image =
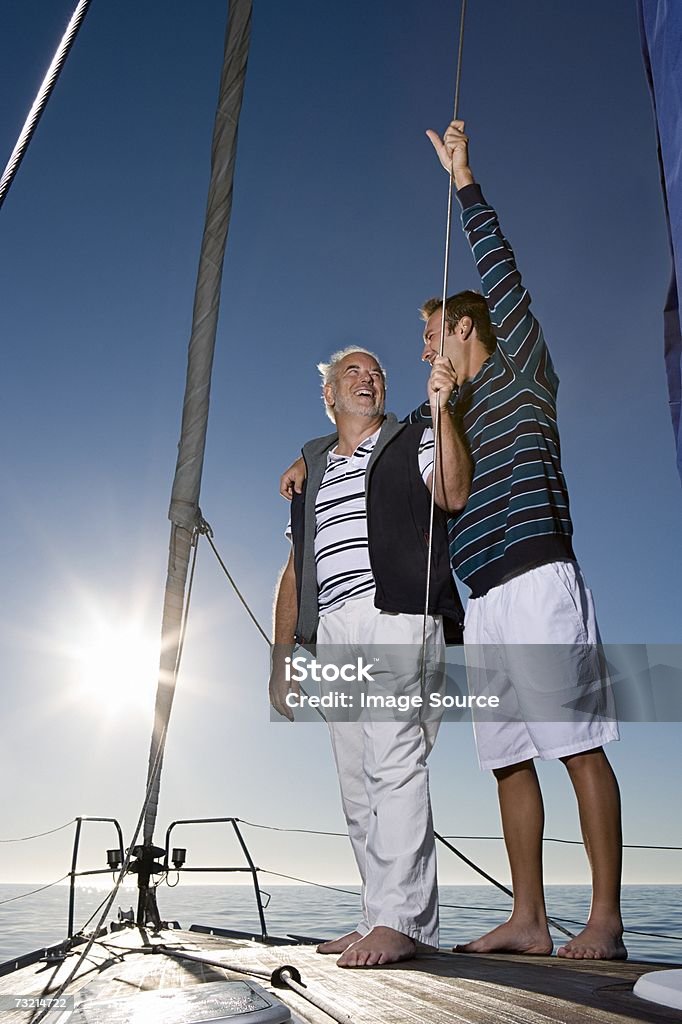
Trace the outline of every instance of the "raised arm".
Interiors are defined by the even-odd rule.
[[[486,201],[469,165],[468,138],[464,132],[464,121],[452,121],[442,139],[432,129],[427,132],[442,165],[452,175],[462,207],[462,224],[472,250],[498,344],[519,373],[534,375],[539,368],[544,369],[549,380],[540,382],[556,386],[541,327],[530,310],[530,296],[522,282],[511,246],[503,234],[495,211]]]

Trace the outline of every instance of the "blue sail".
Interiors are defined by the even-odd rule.
[[[658,143],[658,151],[672,260],[672,274],[664,308],[664,344],[670,406],[676,445],[678,471],[682,480],[682,432],[681,409],[682,373],[682,336],[678,282],[682,282],[682,75],[680,71],[682,48],[682,4],[677,0],[638,0],[643,55],[655,113]]]

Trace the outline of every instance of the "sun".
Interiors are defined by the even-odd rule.
[[[159,640],[152,637],[142,624],[134,620],[93,622],[79,637],[78,642],[70,646],[69,654],[72,665],[72,679],[75,690],[74,696],[79,703],[94,703],[107,716],[149,709],[152,701],[158,672]]]

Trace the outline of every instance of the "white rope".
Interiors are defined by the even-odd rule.
[[[430,600],[433,536],[436,483],[439,466],[440,446],[440,405],[437,403],[433,421],[434,443],[434,457],[429,520],[426,589],[423,622],[421,670],[421,683],[423,691],[425,684],[426,660],[426,639]],[[439,348],[439,355],[443,357],[444,351],[446,316],[446,302],[447,298],[453,199],[452,178],[451,173],[448,177],[448,195],[442,297],[442,318]],[[463,53],[464,29],[467,0],[462,0],[460,17],[459,38],[453,111],[453,120],[457,119],[458,113]]]

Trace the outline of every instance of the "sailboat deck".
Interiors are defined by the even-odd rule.
[[[409,963],[367,970],[343,970],[336,967],[333,957],[322,957],[307,945],[268,946],[258,942],[172,929],[151,935],[131,927],[101,937],[67,990],[85,1010],[89,1002],[130,996],[140,992],[171,989],[177,990],[223,980],[250,980],[242,971],[269,972],[288,963],[297,968],[311,993],[321,997],[354,1024],[399,1024],[426,1022],[430,1024],[583,1024],[625,1024],[629,1022],[671,1022],[680,1020],[679,1012],[641,1000],[632,994],[632,986],[642,973],[671,966],[632,962],[568,961],[550,957],[478,956],[441,953],[424,956]],[[7,997],[44,998],[55,992],[74,965],[78,947],[60,965],[36,964],[0,978],[3,1024],[26,1024],[36,1016],[35,1008],[7,1008]],[[258,977],[251,979],[274,993],[305,1024],[330,1024],[333,1018],[290,990],[272,989],[268,981]],[[159,945],[225,963],[225,969],[150,953],[150,947]],[[93,1007],[73,1016],[93,1024],[107,1019],[106,1012],[98,1016]]]

